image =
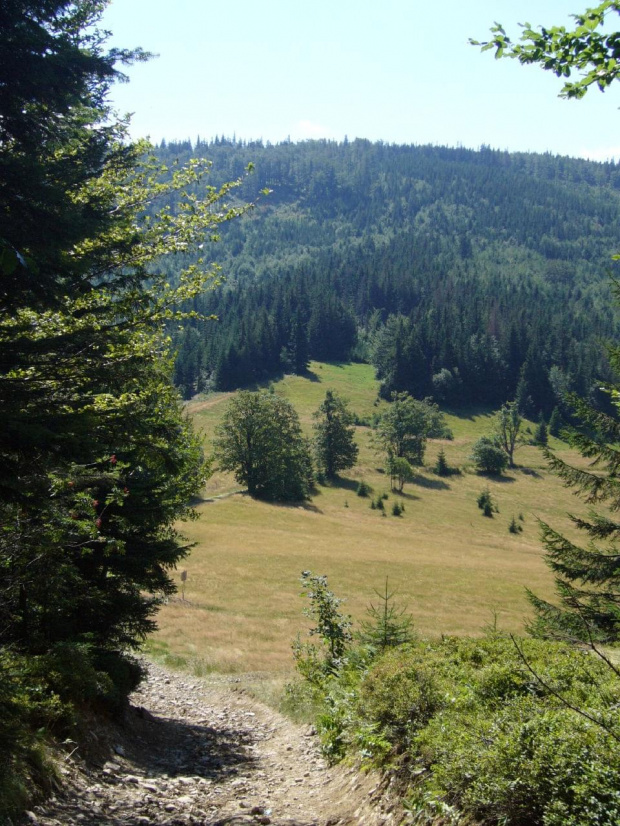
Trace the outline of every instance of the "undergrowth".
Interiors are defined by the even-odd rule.
[[[142,672],[136,660],[110,652],[95,652],[85,645],[61,643],[54,646],[43,656],[26,656],[6,648],[0,649],[0,823],[4,823],[51,790],[58,780],[53,754],[64,741],[77,735],[82,712],[92,709],[108,714],[118,713],[123,707],[126,696],[139,682]]]
[[[325,755],[334,763],[348,757],[397,775],[405,789],[405,805],[412,823],[478,823],[490,826],[615,826],[620,822],[620,727],[616,718],[620,698],[620,680],[616,672],[591,654],[562,644],[532,639],[515,639],[492,630],[483,638],[422,639],[411,633],[384,635],[376,626],[370,638],[392,640],[384,646],[369,645],[368,622],[333,667],[324,669],[322,679],[305,680],[289,688],[289,698],[316,707],[316,722]],[[387,601],[384,610],[371,610],[369,623],[404,622],[403,612],[389,610]],[[311,652],[315,665],[328,659],[329,640],[324,640]]]

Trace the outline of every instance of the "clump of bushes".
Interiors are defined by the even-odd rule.
[[[385,511],[384,501],[388,499],[388,493],[384,493],[379,495],[371,501],[370,508],[379,510],[383,512]]]
[[[49,792],[57,777],[51,757],[51,746],[64,736],[75,736],[74,731],[79,719],[79,709],[90,705],[116,714],[123,709],[126,696],[138,685],[143,673],[136,660],[111,652],[95,652],[87,645],[75,643],[56,643],[45,655],[27,656],[5,649],[0,649],[0,823],[10,822],[9,818],[17,814],[41,792]]]
[[[616,826],[620,821],[620,725],[616,710],[620,700],[620,676],[604,660],[561,643],[535,639],[518,639],[493,631],[479,639],[446,637],[429,642],[401,627],[399,633],[390,633],[390,646],[362,644],[363,635],[349,637],[336,666],[312,687],[319,711],[317,725],[325,754],[333,763],[349,755],[386,770],[397,768],[405,785],[408,808],[422,822],[437,822],[433,817],[450,813],[449,823],[482,823],[495,826]],[[389,594],[386,581],[385,597],[374,611],[372,640],[382,639],[381,622],[396,619],[388,610]],[[333,626],[337,641],[343,637],[338,621]],[[334,618],[347,621],[334,606]],[[323,637],[324,650],[329,651],[329,637]]]
[[[395,501],[392,506],[392,515],[396,517],[400,517],[404,511],[404,504],[401,502]]]

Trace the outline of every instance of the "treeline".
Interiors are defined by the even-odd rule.
[[[217,324],[190,323],[177,337],[176,382],[186,397],[210,388],[232,389],[289,371],[304,372],[309,359],[330,360],[359,359],[374,362],[386,398],[393,390],[428,395],[454,405],[478,402],[497,404],[521,392],[533,412],[553,410],[559,389],[570,387],[585,395],[609,372],[601,342],[618,334],[618,317],[610,298],[610,273],[620,225],[620,170],[615,165],[542,155],[374,144],[367,141],[286,143],[275,146],[218,139],[210,143],[163,144],[157,152],[165,162],[203,154],[213,160],[213,184],[240,173],[250,161],[256,166],[246,185],[248,197],[257,197],[255,212],[223,231],[216,257],[227,279],[216,291],[196,301],[195,310],[219,317]],[[264,187],[273,190],[267,197],[259,195]]]

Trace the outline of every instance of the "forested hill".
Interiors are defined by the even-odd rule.
[[[384,393],[402,389],[452,403],[501,402],[518,394],[535,412],[552,410],[559,392],[571,386],[584,395],[607,371],[601,340],[617,336],[619,315],[611,295],[612,254],[620,248],[620,166],[554,156],[456,148],[400,146],[364,141],[284,143],[275,146],[218,139],[210,143],[161,144],[157,153],[166,163],[199,155],[213,160],[212,185],[240,176],[249,162],[256,168],[241,189],[240,198],[259,201],[253,213],[228,225],[220,243],[210,250],[223,266],[227,282],[199,302],[200,310],[219,315],[218,323],[190,325],[179,338],[176,378],[186,396],[211,387],[228,389],[288,371],[303,371],[309,359],[339,360],[351,357],[370,360],[376,365]],[[258,195],[264,187],[273,191],[266,197]]]

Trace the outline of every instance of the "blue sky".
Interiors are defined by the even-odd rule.
[[[585,0],[444,0],[441,4],[418,0],[239,0],[230,2],[203,0],[112,0],[102,24],[113,32],[112,44],[130,47],[138,45],[160,56],[128,70],[132,82],[115,87],[112,99],[120,113],[132,112],[132,136],[148,136],[153,140],[224,136],[277,142],[288,139],[360,137],[387,142],[477,147],[484,143],[498,149],[540,151],[601,159],[620,156],[617,124],[620,95],[615,88],[603,94],[594,89],[581,102],[558,99],[560,80],[536,67],[523,67],[511,60],[497,61],[468,44],[468,37],[484,40],[493,21],[500,21],[510,34],[518,35],[518,22],[547,25],[571,24],[569,15],[594,3]]]

